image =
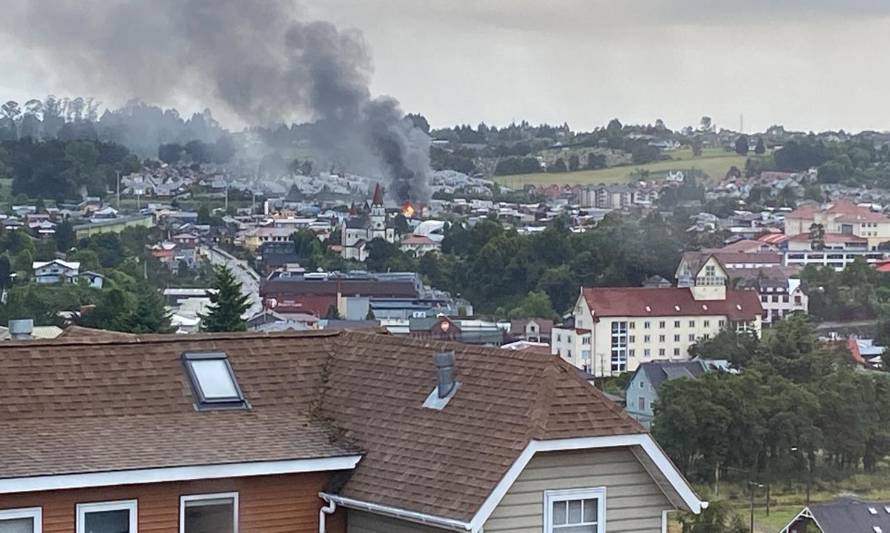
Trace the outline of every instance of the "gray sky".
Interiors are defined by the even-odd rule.
[[[373,93],[399,97],[405,110],[424,113],[434,125],[484,121],[497,124],[524,119],[534,122],[568,123],[575,129],[590,129],[618,116],[625,123],[664,121],[672,128],[697,123],[701,114],[711,115],[719,126],[737,128],[742,113],[746,131],[761,130],[777,122],[796,129],[890,129],[890,0],[645,0],[304,0],[294,13],[305,19],[321,19],[362,31],[374,57]],[[93,95],[111,105],[125,98],[112,87],[88,87],[79,79],[63,79],[0,26],[0,99],[24,99],[49,93]],[[220,117],[228,116],[216,101],[198,102],[173,96],[165,104],[192,110],[209,104]],[[14,4],[30,0],[0,0]]]

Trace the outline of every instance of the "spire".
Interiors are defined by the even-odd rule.
[[[383,205],[383,190],[378,182],[375,186],[375,188],[372,201],[372,205]]]

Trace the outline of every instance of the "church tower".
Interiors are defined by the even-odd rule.
[[[383,190],[379,183],[376,183],[371,205],[370,221],[371,223],[369,239],[378,238],[386,239],[386,215],[383,200]]]

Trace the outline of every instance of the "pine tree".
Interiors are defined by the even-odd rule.
[[[201,330],[209,332],[244,331],[247,325],[242,316],[250,307],[250,300],[248,296],[242,293],[242,286],[235,278],[230,269],[224,266],[214,268],[216,278],[214,285],[216,292],[208,294],[212,304],[207,314],[201,316]]]
[[[132,333],[172,333],[170,315],[164,305],[163,298],[157,290],[149,286],[143,286],[137,297],[135,308],[122,322],[122,329]]]

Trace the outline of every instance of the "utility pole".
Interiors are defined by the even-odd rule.
[[[116,195],[117,209],[120,210],[120,190],[121,180],[120,171],[116,172],[117,179],[116,183],[117,183]]]
[[[755,488],[761,488],[764,486],[762,484],[751,481],[749,481],[750,493],[750,533],[754,533],[754,502]]]

